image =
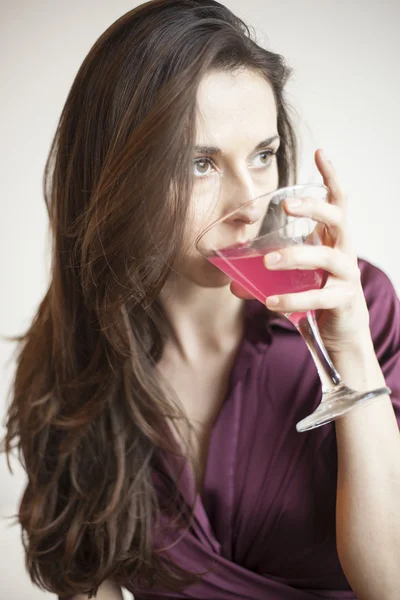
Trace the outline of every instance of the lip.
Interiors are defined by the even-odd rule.
[[[249,244],[250,240],[249,239],[245,239],[245,240],[238,241],[230,245],[230,249],[240,249],[245,247]]]

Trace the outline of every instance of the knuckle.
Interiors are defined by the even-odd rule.
[[[351,285],[349,285],[344,288],[342,296],[344,305],[347,305],[351,303],[355,296],[355,288]]]
[[[281,310],[283,310],[286,312],[293,312],[294,308],[294,304],[292,299],[290,296],[286,295],[284,296],[283,296],[280,303],[282,308]]]
[[[334,308],[335,304],[333,301],[327,298],[325,298],[320,302],[319,307],[320,309],[325,310],[329,310],[333,308]]]
[[[335,217],[337,225],[338,226],[344,228],[345,222],[345,212],[341,206],[336,205],[335,208]]]
[[[302,204],[306,209],[310,209],[316,206],[317,206],[317,201],[316,199],[309,196],[303,196],[302,199]]]
[[[297,248],[287,248],[282,254],[282,259],[285,260],[285,263],[291,263],[295,262],[297,254]]]
[[[361,271],[358,265],[359,264],[354,264],[352,270],[352,279],[357,282],[359,282],[361,279]]]
[[[324,249],[323,254],[324,265],[323,265],[326,269],[333,268],[334,268],[337,263],[338,258],[337,257],[337,250],[334,249],[328,246],[323,246]]]

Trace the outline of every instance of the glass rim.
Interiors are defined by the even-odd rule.
[[[325,189],[328,194],[330,189],[324,184],[320,183],[305,183],[301,184],[297,184],[284,186],[276,189],[276,190],[262,194],[245,202],[230,212],[224,215],[206,227],[197,237],[194,244],[196,249],[203,254],[198,247],[200,241],[211,229],[233,215],[233,214],[247,206],[247,205],[267,196],[275,195],[289,189],[298,189],[308,187],[313,187],[323,189]],[[269,235],[286,226],[284,225],[275,230],[253,239],[253,242]],[[310,217],[299,216],[294,218],[293,220],[308,218]]]

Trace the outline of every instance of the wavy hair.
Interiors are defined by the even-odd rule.
[[[26,333],[12,339],[18,342],[4,446],[9,458],[15,448],[28,476],[18,515],[29,573],[34,583],[62,597],[82,593],[94,595],[104,579],[159,582],[169,588],[182,587],[191,577],[176,565],[167,565],[154,543],[154,526],[162,509],[152,478],[158,468],[160,453],[178,452],[165,435],[165,419],[183,419],[177,405],[166,393],[156,366],[170,330],[158,297],[172,267],[182,254],[182,240],[191,198],[196,96],[201,78],[212,69],[233,70],[244,67],[262,74],[273,88],[278,111],[278,131],[282,142],[277,156],[280,185],[286,185],[296,178],[296,145],[283,90],[290,72],[282,57],[258,46],[250,27],[215,0],[153,0],[130,11],[117,20],[95,42],[76,75],[61,114],[48,157],[43,178],[43,191],[48,211],[52,244],[50,284]]]

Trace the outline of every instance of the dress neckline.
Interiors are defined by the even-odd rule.
[[[212,530],[209,516],[210,512],[210,506],[213,500],[213,480],[215,472],[224,472],[226,479],[224,485],[227,506],[226,521],[228,525],[233,507],[233,497],[234,483],[233,479],[237,448],[236,447],[238,436],[223,436],[223,430],[233,424],[234,430],[239,426],[240,420],[239,414],[241,402],[237,401],[247,376],[250,376],[257,355],[264,352],[270,343],[274,328],[297,333],[296,328],[282,315],[270,311],[260,301],[253,299],[245,300],[244,313],[244,327],[242,339],[238,346],[231,370],[224,400],[213,425],[210,434],[201,492],[196,491],[196,480],[190,464],[186,459],[175,455],[167,461],[172,463],[175,474],[179,476],[179,487],[183,498],[189,506],[194,505],[195,528],[198,535],[212,546],[213,550],[220,554],[221,547]],[[216,461],[224,461],[223,469],[212,468]]]

